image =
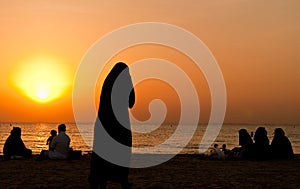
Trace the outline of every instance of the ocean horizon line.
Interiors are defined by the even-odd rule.
[[[61,121],[52,121],[54,122],[46,121],[14,121],[10,122],[6,121],[0,121],[0,124],[12,124],[10,125],[17,124],[63,124],[61,123],[68,124],[94,124],[94,122],[83,122]],[[300,123],[266,123],[260,122],[262,123],[256,122],[252,122],[254,123],[248,122],[225,122],[221,124],[224,125],[248,125],[267,126],[300,126]],[[171,123],[162,123],[164,124],[159,123],[155,123],[139,124],[142,125],[158,125],[156,124],[165,125],[178,125],[175,123],[169,122]],[[200,125],[206,125],[209,123],[202,122],[201,122],[197,124]],[[187,123],[182,123],[185,125],[193,125],[195,124]],[[212,125],[218,125],[221,123],[210,123]],[[136,125],[140,123],[134,123],[134,122],[130,124]]]

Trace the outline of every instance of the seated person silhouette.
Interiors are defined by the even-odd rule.
[[[273,158],[278,159],[293,159],[294,155],[291,143],[287,137],[286,138],[285,133],[282,128],[276,128],[274,132],[274,137],[271,144],[272,156]]]
[[[222,153],[223,151],[225,155],[228,155],[230,152],[229,148],[228,150],[226,144],[223,144],[221,149],[222,151]]]
[[[24,158],[28,158],[31,156],[32,152],[31,150],[26,148],[21,138],[21,128],[19,127],[13,127],[13,128],[10,135],[7,139],[4,145],[3,151],[5,159],[13,159]]]
[[[254,142],[255,140],[254,147],[254,158],[255,158],[259,160],[265,160],[270,158],[271,156],[271,148],[269,144],[269,140],[267,136],[267,132],[265,128],[264,127],[260,127],[255,131],[254,138]]]
[[[214,144],[214,149],[216,154],[216,158],[219,159],[225,159],[225,155],[224,152],[219,149],[218,144]]]
[[[35,160],[41,160],[50,158],[49,157],[49,152],[51,149],[51,143],[54,137],[57,136],[57,131],[55,130],[51,130],[50,132],[51,136],[49,136],[46,142],[46,146],[47,144],[49,148],[47,149],[49,150],[42,150],[40,154],[40,156]]]
[[[253,154],[253,142],[251,137],[246,129],[240,129],[239,132],[239,144],[241,147],[240,151],[239,158],[245,158],[243,159],[251,158]]]
[[[50,148],[49,155],[48,155],[50,159],[67,159],[69,155],[69,150],[70,140],[69,136],[65,133],[66,129],[66,125],[65,124],[61,124],[58,126],[58,130],[59,134],[53,138],[52,143],[51,141]]]
[[[49,137],[46,142],[46,146],[47,144],[49,146],[49,150],[52,148],[50,146],[52,141],[55,136],[57,136],[57,131],[55,130],[51,130],[50,134],[52,135],[50,136]]]

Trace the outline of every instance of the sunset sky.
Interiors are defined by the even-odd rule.
[[[0,11],[0,63],[0,87],[1,93],[0,122],[31,122],[35,121],[48,122],[73,122],[72,99],[72,89],[74,77],[81,60],[87,50],[100,38],[112,31],[126,25],[142,22],[160,22],[172,24],[183,28],[191,32],[204,42],[216,58],[224,77],[227,93],[227,108],[225,122],[230,123],[265,123],[300,124],[300,0],[278,0],[262,1],[232,0],[224,1],[212,0],[208,1],[190,0],[185,1],[181,0],[147,1],[133,0],[129,1],[121,0],[102,1],[94,0],[12,0],[1,2]],[[182,67],[192,79],[197,89],[201,106],[201,115],[200,122],[207,122],[210,110],[210,93],[202,74],[194,73],[194,67],[190,65],[191,61],[181,53],[167,47],[146,45],[128,48],[114,57],[111,62],[123,61],[130,64],[140,59],[155,57],[167,59]],[[166,84],[153,81],[137,86],[137,101],[133,113],[138,119],[146,119],[149,100],[159,97],[165,100],[168,108],[167,122],[174,122],[178,121],[180,110],[175,92]],[[100,92],[97,87],[95,97]]]

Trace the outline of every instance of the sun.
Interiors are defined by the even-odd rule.
[[[49,96],[49,91],[44,89],[38,89],[36,96],[41,99],[47,99]]]
[[[17,67],[15,71],[12,75],[12,83],[15,89],[22,94],[32,100],[36,102],[42,103],[46,103],[52,101],[61,97],[70,89],[71,85],[71,79],[69,71],[63,62],[57,59],[46,57],[40,57],[25,61]]]

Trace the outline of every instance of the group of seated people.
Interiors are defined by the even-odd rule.
[[[215,159],[254,159],[258,160],[277,159],[293,159],[294,155],[293,149],[290,140],[286,137],[284,132],[282,128],[276,128],[274,132],[274,137],[271,144],[267,135],[267,130],[263,127],[259,127],[255,132],[254,137],[252,132],[250,137],[250,135],[246,129],[239,129],[239,147],[234,148],[231,150],[227,149],[225,144],[219,149],[217,143],[207,151],[206,155],[207,155]]]
[[[258,160],[277,159],[293,159],[294,155],[291,143],[285,135],[285,133],[282,128],[276,128],[274,132],[274,137],[270,145],[270,143],[268,138],[266,129],[263,127],[258,127],[253,137],[253,133],[249,134],[246,129],[239,129],[239,147],[234,148],[230,150],[226,148],[226,144],[223,144],[221,148],[218,147],[218,144],[214,144],[214,146],[209,148],[204,154],[207,157],[214,159],[254,159]]]
[[[69,150],[70,140],[69,136],[65,133],[66,131],[66,125],[61,123],[58,127],[58,132],[60,134],[56,135],[57,133],[55,130],[51,130],[51,136],[48,138],[47,143],[49,146],[49,150],[43,150],[41,153],[41,158],[57,159],[67,159],[69,154]],[[5,160],[6,159],[16,159],[27,158],[31,157],[32,153],[32,151],[25,146],[21,138],[21,128],[19,127],[14,127],[11,131],[10,135],[7,139],[4,145],[3,152]]]
[[[270,143],[268,138],[266,129],[263,127],[258,127],[255,133],[253,138],[254,142],[249,134],[246,129],[239,130],[239,142],[240,148],[233,149],[233,152],[238,152],[240,158],[247,159],[258,159],[262,160],[271,159],[293,159],[294,155],[291,143],[285,135],[285,133],[282,128],[276,128],[274,132],[274,137],[270,145]]]

